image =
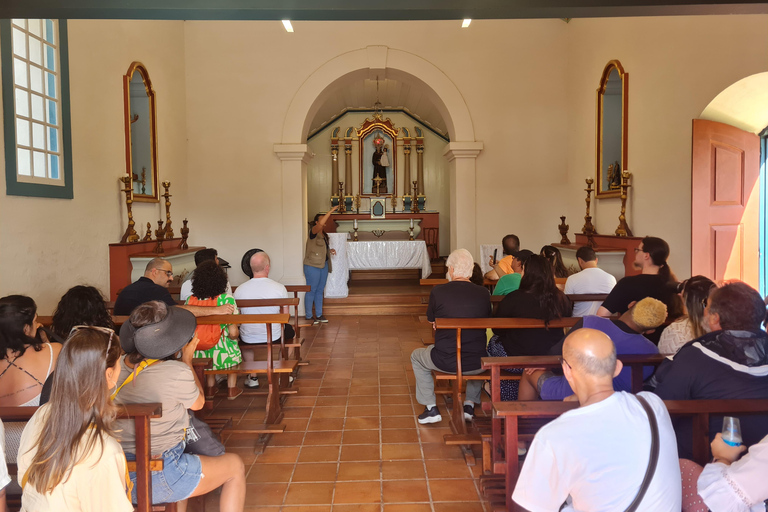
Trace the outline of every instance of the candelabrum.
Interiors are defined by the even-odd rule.
[[[567,236],[568,231],[570,226],[565,223],[566,216],[560,216],[561,223],[558,227],[561,235],[561,239],[560,243],[566,245],[570,245],[571,243]]]
[[[619,225],[615,232],[615,236],[623,237],[632,236],[632,233],[627,224],[625,215],[626,211],[626,205],[628,194],[628,190],[630,186],[629,181],[631,174],[626,170],[624,170],[621,175],[622,180],[621,183],[621,209],[619,219]]]
[[[153,251],[158,254],[164,254],[164,249],[162,244],[164,239],[165,231],[163,228],[163,221],[158,219],[158,228],[155,232],[156,237],[157,241],[157,245]]]
[[[418,203],[418,181],[413,181],[412,184],[413,192],[411,204],[411,212],[413,213],[417,213],[419,212]]]
[[[396,213],[397,199],[396,193],[395,195],[394,192],[391,199],[392,213]]]
[[[132,213],[133,193],[132,177],[129,175],[118,179],[126,186],[122,191],[126,194],[126,202],[128,217],[128,225],[126,230],[119,243],[127,243],[125,242],[133,243],[139,241],[139,237],[134,228],[135,224]]]
[[[344,196],[344,191],[343,193],[344,186],[343,182],[340,181],[338,184],[339,196],[339,207],[337,211],[339,213],[344,213],[346,212]]]
[[[361,203],[361,197],[359,194],[355,196],[355,200],[354,201],[355,207],[357,214],[359,214]]]
[[[172,239],[174,236],[174,232],[172,228],[172,224],[170,212],[170,206],[171,206],[169,190],[171,184],[170,181],[163,181],[162,184],[166,192],[161,196],[165,198],[166,217],[165,230],[165,239]]]
[[[181,234],[182,238],[179,247],[181,249],[188,249],[189,247],[187,241],[188,239],[189,229],[187,226],[189,220],[185,219],[183,221],[183,226],[181,229]]]
[[[591,195],[593,191],[592,186],[594,183],[594,178],[586,178],[585,182],[588,188],[584,189],[587,193],[586,198],[586,208],[585,223],[582,229],[583,234],[587,236],[587,242],[590,247],[595,247],[595,243],[593,239],[593,235],[596,234],[596,230],[592,222],[592,218],[590,214],[591,199]]]
[[[151,241],[152,239],[152,234],[151,223],[147,221],[147,228],[146,233],[142,241],[143,242]]]

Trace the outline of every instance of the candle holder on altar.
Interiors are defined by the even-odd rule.
[[[346,212],[344,197],[344,190],[343,192],[344,185],[342,181],[338,182],[338,190],[339,192],[338,197],[339,203],[339,209],[336,211],[341,214],[342,214]]]
[[[147,228],[146,233],[144,237],[141,241],[144,242],[153,240],[152,239],[152,232],[151,223],[147,221]]]
[[[397,200],[397,196],[394,194],[393,194],[391,199],[392,213],[396,213]]]
[[[590,214],[591,196],[593,191],[592,186],[594,182],[594,178],[588,178],[584,181],[586,181],[587,188],[583,190],[587,191],[586,200],[586,208],[585,223],[582,229],[582,233],[586,235],[590,238],[592,234],[597,234],[594,226],[592,223],[592,218]]]
[[[558,227],[561,235],[561,239],[560,243],[566,245],[570,245],[571,243],[567,236],[568,231],[569,229],[569,225],[565,223],[566,216],[560,216],[561,223]]]
[[[627,224],[625,215],[626,209],[626,204],[628,196],[628,188],[630,187],[629,180],[632,174],[625,170],[621,174],[622,181],[620,186],[621,190],[621,209],[619,219],[619,225],[615,232],[615,236],[623,237],[632,236],[631,230]]]
[[[414,222],[413,218],[410,219],[409,234],[409,240],[412,241],[415,239],[414,236]]]
[[[155,232],[156,237],[157,241],[157,245],[152,252],[159,254],[164,254],[163,241],[165,234],[165,230],[163,227],[163,221],[158,219],[158,228]]]
[[[354,202],[356,213],[358,213],[359,215],[361,203],[361,197],[359,194],[355,196]]]
[[[174,232],[172,226],[170,211],[171,202],[170,201],[170,197],[173,197],[169,193],[169,189],[171,184],[170,181],[163,181],[162,184],[166,192],[161,196],[165,198],[166,217],[165,228],[165,239],[172,239],[174,236]]]
[[[419,213],[418,202],[418,181],[413,181],[412,184],[413,192],[411,200],[411,207],[410,211],[413,213]]]
[[[189,220],[185,219],[183,221],[183,226],[180,231],[181,231],[181,241],[179,247],[181,249],[188,249],[189,247],[187,242],[189,233],[189,229],[187,226]],[[149,227],[149,222],[148,225]]]
[[[138,242],[139,238],[138,233],[134,230],[135,222],[133,219],[132,211],[133,195],[133,185],[131,176],[124,176],[118,180],[125,185],[125,189],[121,190],[126,194],[126,202],[128,217],[128,225],[126,230],[121,239],[120,243],[131,243]]]

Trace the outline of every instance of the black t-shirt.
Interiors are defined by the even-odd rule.
[[[502,344],[508,356],[519,356],[546,355],[554,345],[558,343],[563,337],[563,328],[544,328],[540,329],[498,329],[493,332],[499,336]],[[527,318],[544,319],[545,315],[536,297],[526,291],[516,290],[507,295],[498,305],[495,317],[504,318]],[[569,307],[566,316],[571,316],[572,305],[564,295],[561,299],[569,303]]]
[[[158,300],[164,302],[171,307],[177,305],[167,288],[157,285],[153,281],[146,277],[142,276],[135,282],[124,288],[119,294],[115,303],[114,312],[115,316],[126,316],[131,314],[136,307],[146,302]]]
[[[635,301],[639,301],[647,297],[655,298],[667,305],[669,315],[674,318],[678,309],[675,299],[677,296],[674,290],[658,275],[646,274],[627,276],[619,280],[602,305],[610,312],[622,314],[629,309],[629,304]]]
[[[437,318],[489,318],[491,313],[490,292],[485,288],[467,281],[453,281],[445,284],[436,286],[432,289],[427,310],[427,318],[431,323]],[[487,356],[485,329],[462,329],[461,340],[462,371],[469,371],[481,369],[481,358]],[[431,353],[432,361],[437,367],[446,372],[456,372],[456,330],[440,329],[435,332],[435,346]]]

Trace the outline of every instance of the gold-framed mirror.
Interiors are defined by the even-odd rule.
[[[597,164],[596,181],[597,185],[596,194],[597,198],[620,197],[621,172],[627,168],[627,147],[628,138],[627,134],[628,118],[628,75],[618,60],[611,60],[604,68],[597,91],[597,129],[596,160]]]
[[[155,95],[148,72],[145,66],[139,62],[133,62],[123,78],[126,149],[126,173],[132,177],[133,189],[133,200],[139,202],[159,202],[158,180],[156,116]]]

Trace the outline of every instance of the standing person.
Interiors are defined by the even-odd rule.
[[[560,251],[556,248],[550,245],[544,245],[540,252],[540,256],[544,257],[551,265],[556,278],[567,278],[570,274],[569,270],[565,266]]]
[[[223,512],[243,512],[246,486],[242,459],[236,454],[228,453],[215,457],[203,456],[185,453],[186,443],[185,436],[190,424],[189,410],[200,410],[205,402],[203,389],[194,372],[192,363],[193,355],[199,341],[195,334],[196,322],[194,316],[180,307],[170,307],[159,301],[152,301],[136,308],[120,329],[120,342],[126,354],[121,360],[118,386],[113,396],[117,403],[139,403],[158,402],[162,404],[162,418],[151,419],[151,456],[163,459],[163,469],[152,473],[152,500],[154,504],[176,502],[205,494],[221,486],[219,510]],[[127,455],[134,457],[136,441],[134,424],[129,421],[120,421],[122,429],[120,441]],[[134,484],[132,499],[136,503],[136,489]],[[130,473],[131,478],[135,485],[136,474]]]
[[[77,326],[61,350],[50,402],[40,407],[31,418],[22,435],[18,459],[18,474],[21,478],[23,490],[21,512],[132,512],[133,508],[127,493],[127,465],[125,456],[119,443],[114,437],[117,431],[114,427],[116,408],[109,398],[110,389],[114,388],[119,375],[120,343],[113,330],[100,327]]]
[[[707,332],[704,315],[710,293],[716,288],[716,283],[704,276],[694,276],[680,283],[678,287],[682,296],[684,316],[667,326],[660,335],[659,350],[661,354],[674,354],[684,345],[691,340],[699,338]]]
[[[566,282],[564,291],[566,295],[575,294],[609,294],[616,284],[616,278],[598,267],[598,259],[594,250],[588,246],[581,246],[575,254],[581,271],[568,277]],[[573,317],[583,317],[596,314],[601,304],[599,301],[590,302],[579,301],[574,304]]]
[[[491,312],[490,294],[487,289],[470,282],[473,265],[472,255],[465,249],[458,249],[451,253],[446,261],[449,283],[432,287],[427,312],[427,319],[434,325],[435,318],[487,318]],[[456,373],[457,350],[456,330],[441,329],[435,332],[435,344],[424,348],[417,348],[410,354],[416,382],[416,399],[426,408],[418,417],[419,424],[436,423],[441,421],[442,417],[437,408],[432,375],[433,370],[448,373]],[[462,373],[470,375],[482,372],[480,359],[487,355],[485,329],[462,329],[461,334],[461,351]],[[481,402],[481,381],[471,379],[467,384],[464,406],[464,417],[470,422],[474,414],[474,405]]]
[[[322,314],[324,290],[329,272],[332,272],[332,262],[330,257],[336,254],[335,250],[329,248],[328,235],[324,232],[324,228],[331,215],[339,208],[338,204],[324,215],[318,213],[310,224],[310,230],[305,251],[305,256],[303,262],[306,281],[311,288],[305,295],[305,315],[307,320],[312,320],[314,325],[329,322]],[[315,316],[312,312],[314,304]]]

